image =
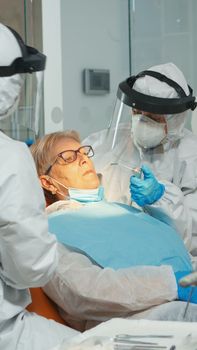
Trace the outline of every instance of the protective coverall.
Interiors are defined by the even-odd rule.
[[[47,283],[52,276],[57,264],[57,244],[54,236],[49,234],[45,215],[43,213],[45,204],[42,192],[38,183],[34,164],[28,149],[25,144],[12,140],[2,133],[0,133],[0,148],[1,170],[0,189],[1,193],[0,200],[1,204],[0,223],[0,333],[0,349],[4,350],[25,349],[47,350],[58,344],[63,340],[76,334],[77,332],[65,326],[28,312],[24,308],[32,302],[28,288],[33,287],[41,286]]]
[[[28,288],[42,286],[52,277],[58,261],[57,244],[54,236],[49,234],[47,222],[44,212],[44,200],[42,191],[39,185],[33,160],[27,147],[24,143],[12,140],[0,131],[0,162],[1,166],[0,189],[0,280],[0,350],[48,350],[68,338],[78,333],[74,330],[55,322],[26,311],[26,306],[32,302]],[[5,118],[16,110],[22,88],[24,75],[18,73],[36,72],[44,69],[45,63],[44,56],[35,49],[26,46],[16,32],[0,23],[0,119]]]

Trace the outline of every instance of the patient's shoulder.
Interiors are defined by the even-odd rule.
[[[48,215],[60,210],[74,210],[79,209],[82,205],[82,204],[76,201],[70,200],[59,200],[48,206],[47,205],[46,212]]]

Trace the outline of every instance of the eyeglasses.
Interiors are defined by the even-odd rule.
[[[78,153],[89,158],[93,157],[94,155],[94,153],[93,148],[89,145],[85,145],[87,146],[82,146],[76,150],[68,150],[60,152],[56,157],[56,158],[52,165],[51,164],[45,173],[45,175],[48,175],[51,169],[56,162],[57,162],[60,164],[69,164],[75,161],[77,158]]]

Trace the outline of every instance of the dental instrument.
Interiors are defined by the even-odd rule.
[[[194,272],[185,276],[179,280],[179,284],[183,287],[187,287],[189,286],[193,287],[191,288],[187,303],[184,311],[183,318],[184,319],[186,315],[190,302],[194,289],[194,286],[197,286],[197,272]]]
[[[130,338],[128,339],[137,338],[172,338],[175,336],[171,335],[158,335],[154,334],[138,335],[123,334],[119,334],[115,336],[117,337],[115,338]]]
[[[138,177],[141,178],[142,172],[140,167],[132,167],[127,165],[120,161],[116,162],[113,162],[109,164],[112,165],[118,165],[125,168],[130,170],[135,174],[132,174]]]
[[[186,316],[187,312],[190,302],[194,289],[194,287],[192,287],[190,291],[188,299],[186,305],[183,315],[183,320]]]

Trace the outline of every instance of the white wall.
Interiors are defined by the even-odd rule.
[[[107,126],[112,114],[114,104],[118,85],[122,80],[128,77],[129,73],[128,7],[128,0],[67,0],[61,2],[62,47],[63,77],[63,95],[64,129],[77,129],[83,138],[92,132],[103,128]],[[84,94],[82,90],[82,72],[84,68],[106,69],[110,69],[110,79],[111,89],[109,94],[100,96],[89,96]]]
[[[132,7],[131,10],[131,37],[132,69],[134,73],[138,72],[154,65],[169,62],[175,63],[183,72],[189,84],[193,88],[195,95],[197,92],[197,29],[196,23],[197,5],[197,0],[131,0]],[[190,117],[187,122],[187,127],[191,129]],[[196,129],[197,127],[197,118],[196,120]]]
[[[118,84],[129,75],[129,49],[128,26],[128,0],[42,0],[43,22],[43,34],[44,52],[48,55],[47,68],[45,74],[45,132],[71,128],[78,129],[83,138],[92,132],[107,126],[112,113]],[[132,73],[136,73],[152,65],[164,62],[172,61],[182,69],[195,94],[197,93],[197,29],[196,24],[197,0],[131,0],[131,55]],[[103,96],[87,96],[82,91],[82,72],[84,68],[110,69],[111,87],[110,94]],[[197,130],[197,117],[192,122],[193,129]]]
[[[63,107],[62,84],[62,59],[61,36],[61,27],[60,8],[60,4],[61,0],[42,0],[42,14],[43,36],[43,51],[47,56],[47,61],[44,80],[44,106],[45,122],[44,120],[45,128],[45,133],[48,133],[61,130],[63,129]]]

